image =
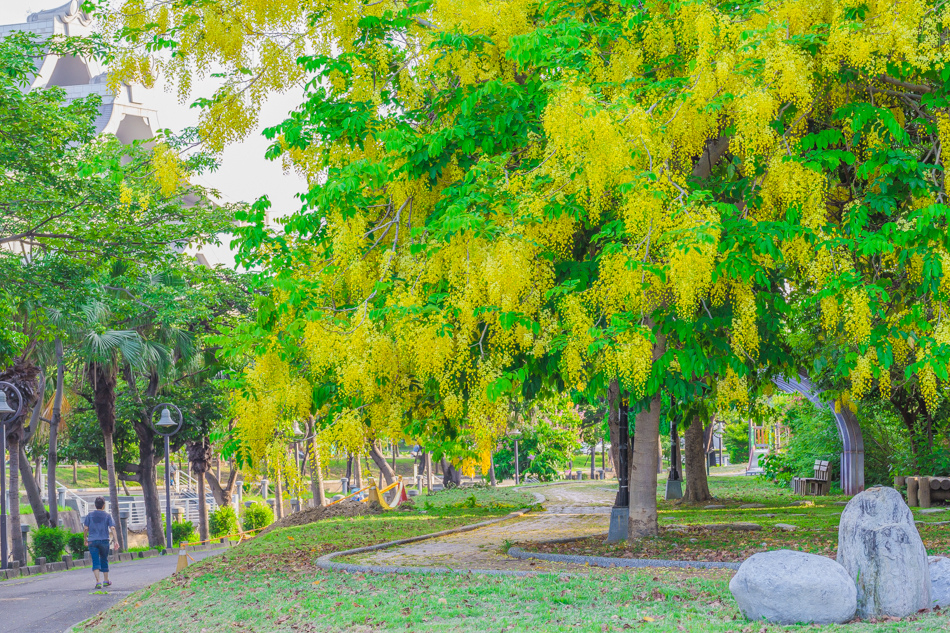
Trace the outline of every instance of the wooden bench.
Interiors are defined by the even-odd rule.
[[[803,496],[821,496],[830,494],[830,462],[821,460],[816,460],[814,466],[814,476],[810,478],[804,477],[799,477],[793,478],[793,487],[795,493]]]

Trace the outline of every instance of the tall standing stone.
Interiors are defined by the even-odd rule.
[[[938,606],[942,609],[950,608],[950,558],[933,556],[929,558],[930,573],[932,586],[931,593],[932,606]]]
[[[839,527],[838,561],[854,580],[857,588],[857,616],[864,618],[887,616],[901,618],[931,607],[931,583],[927,554],[914,523],[913,516],[899,492],[891,488],[873,487],[855,496],[848,504],[842,514]]]

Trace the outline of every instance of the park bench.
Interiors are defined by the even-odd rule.
[[[821,460],[816,460],[814,466],[814,476],[810,478],[804,477],[799,477],[793,478],[793,487],[795,493],[803,496],[821,496],[830,494],[830,462]]]

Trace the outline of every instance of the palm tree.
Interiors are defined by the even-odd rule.
[[[26,565],[26,550],[22,536],[19,509],[19,477],[20,443],[23,433],[23,423],[29,413],[30,407],[35,405],[38,388],[39,368],[21,359],[0,374],[0,380],[13,384],[19,391],[24,401],[21,413],[16,419],[7,421],[6,429],[9,453],[10,478],[9,497],[11,501],[10,506],[11,548],[14,559]],[[10,404],[15,408],[19,404],[13,399]],[[0,454],[0,459],[5,458]]]
[[[78,341],[77,352],[84,368],[84,373],[91,386],[93,394],[92,404],[103,435],[106,464],[110,494],[110,507],[115,523],[119,525],[118,491],[114,455],[113,439],[116,421],[116,389],[118,369],[121,363],[137,366],[143,363],[145,352],[141,338],[135,330],[115,330],[108,327],[110,316],[108,308],[100,301],[93,301],[82,306],[83,320],[79,330],[75,332]],[[119,549],[125,549],[126,544],[120,541]]]

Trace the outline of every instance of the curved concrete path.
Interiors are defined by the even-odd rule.
[[[0,633],[57,633],[110,607],[132,593],[173,574],[177,566],[178,555],[168,555],[132,561],[110,564],[110,580],[114,583],[107,593],[94,593],[95,580],[90,567],[26,577],[0,582]],[[222,553],[228,548],[196,552],[190,554],[195,561]]]
[[[509,557],[505,553],[511,544],[606,534],[609,526],[610,513],[617,491],[603,482],[584,482],[525,488],[527,492],[535,491],[544,497],[544,512],[533,512],[525,516],[464,533],[446,536],[395,547],[370,553],[338,558],[337,562],[354,563],[369,565],[411,567],[439,566],[461,571],[470,570],[557,571],[572,569],[586,569],[583,565],[533,560],[521,560]]]

